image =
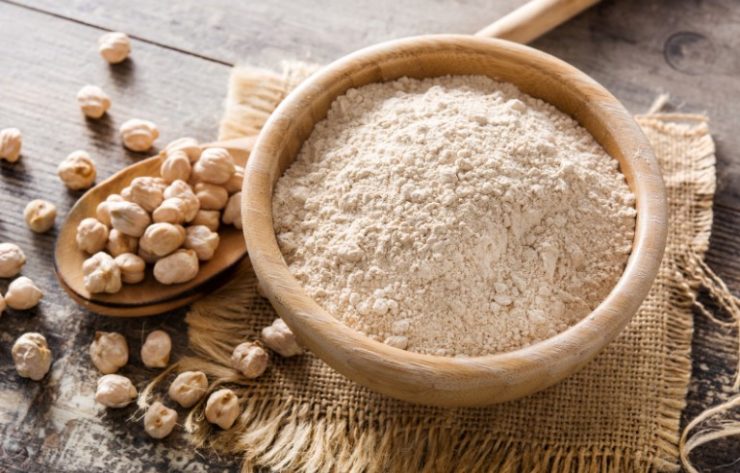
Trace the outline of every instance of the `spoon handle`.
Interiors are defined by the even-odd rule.
[[[601,0],[532,0],[476,33],[476,36],[481,36],[504,39],[525,44],[537,38],[591,6],[599,2]]]

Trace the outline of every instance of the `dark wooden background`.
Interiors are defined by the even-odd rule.
[[[0,128],[19,127],[24,134],[23,159],[15,165],[0,165],[0,240],[21,244],[29,259],[24,271],[46,291],[40,307],[30,312],[6,312],[0,320],[0,472],[131,472],[156,470],[203,471],[238,471],[237,458],[206,458],[188,448],[177,435],[160,443],[148,439],[139,424],[128,423],[131,410],[103,412],[92,400],[96,376],[86,352],[95,330],[118,330],[128,335],[133,359],[123,372],[141,383],[153,373],[139,367],[138,352],[143,334],[157,327],[177,334],[175,356],[184,350],[184,325],[180,314],[128,321],[99,317],[81,310],[62,293],[52,273],[52,250],[55,234],[33,235],[22,223],[22,209],[30,199],[44,197],[59,204],[60,220],[80,194],[67,191],[55,176],[56,164],[74,149],[85,148],[95,157],[101,178],[142,157],[121,148],[116,128],[132,116],[153,120],[161,129],[160,145],[185,134],[207,141],[215,137],[231,65],[242,62],[276,68],[282,59],[290,58],[325,63],[359,48],[387,39],[426,33],[472,33],[524,1],[444,0],[351,0],[276,0],[250,2],[183,0],[176,2],[70,0],[0,0]],[[740,291],[740,95],[740,0],[626,0],[606,1],[535,42],[534,46],[568,61],[605,85],[634,113],[644,112],[659,93],[671,93],[670,107],[679,111],[708,113],[717,145],[718,181],[713,232],[708,262],[736,292]],[[683,422],[728,396],[738,348],[719,335],[725,331],[697,315],[692,383]],[[9,350],[14,339],[30,330],[46,333],[55,357],[52,374],[39,384],[16,377]],[[134,38],[132,60],[111,68],[97,56],[96,40],[105,30],[125,31]],[[74,94],[86,83],[101,85],[114,100],[109,115],[101,121],[85,121],[77,107]],[[706,447],[696,455],[699,465],[717,472],[740,471],[738,444]],[[6,291],[8,281],[0,281],[0,291]]]

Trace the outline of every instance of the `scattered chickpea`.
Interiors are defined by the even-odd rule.
[[[77,94],[77,101],[83,113],[90,118],[97,119],[103,116],[111,106],[111,101],[107,94],[99,87],[94,85],[86,85],[81,88]]]
[[[299,345],[294,334],[281,318],[276,318],[270,326],[263,328],[261,332],[261,338],[265,345],[282,356],[285,357],[290,357],[301,354],[303,351]]]
[[[240,413],[239,403],[236,395],[231,389],[221,389],[214,392],[210,395],[206,404],[205,413],[206,418],[209,422],[217,425],[224,430],[229,429],[234,423]]]
[[[82,268],[84,279],[83,279],[85,288],[91,293],[115,293],[121,290],[122,284],[120,270],[112,256],[104,252],[98,252],[91,257],[84,261]]]
[[[28,203],[24,211],[24,217],[28,227],[33,231],[37,233],[44,233],[51,229],[54,225],[57,212],[55,205],[47,201],[41,199],[37,199]]]
[[[128,378],[117,374],[107,374],[98,379],[97,388],[95,399],[99,403],[110,408],[122,408],[128,405],[137,397],[138,393],[136,388]]]
[[[232,352],[231,361],[231,366],[249,379],[253,379],[262,375],[266,369],[269,363],[269,355],[258,343],[252,342],[245,342],[236,346]]]
[[[180,149],[169,151],[160,168],[160,173],[162,177],[166,182],[170,183],[176,180],[181,180],[185,181],[189,180],[192,168],[189,157],[185,151]]]
[[[5,301],[8,307],[17,310],[26,310],[35,307],[43,296],[42,292],[33,282],[30,278],[22,276],[11,282],[5,295]]]
[[[17,162],[19,160],[22,146],[22,133],[16,128],[8,128],[0,130],[0,160],[5,160],[11,163]]]
[[[161,204],[164,199],[163,193],[167,186],[166,182],[160,178],[144,176],[133,179],[130,185],[129,195],[125,199],[138,205],[148,212],[152,212]]]
[[[112,32],[102,35],[98,40],[98,46],[100,55],[110,64],[116,64],[124,61],[130,53],[131,49],[131,45],[130,38],[125,33],[119,32]]]
[[[108,207],[111,219],[111,226],[115,229],[124,234],[135,237],[140,237],[145,231],[151,222],[150,214],[136,203],[123,201],[125,202],[111,202]]]
[[[193,407],[205,394],[208,386],[207,377],[202,371],[186,371],[179,374],[170,386],[168,393],[170,398],[185,408]]]
[[[199,266],[197,254],[192,250],[180,249],[174,253],[157,261],[154,267],[154,276],[156,280],[165,285],[176,284],[188,282],[196,277],[199,270]]]
[[[94,340],[90,346],[89,352],[92,362],[99,371],[104,374],[110,374],[114,373],[127,364],[129,356],[128,346],[125,337],[119,333],[97,331]]]
[[[122,282],[128,284],[136,284],[144,280],[145,274],[146,262],[138,255],[131,253],[123,253],[115,257],[115,261],[119,268],[120,269]]]
[[[20,272],[26,261],[25,255],[20,247],[12,243],[0,243],[0,278],[10,278],[15,276]]]
[[[110,230],[106,249],[112,256],[116,257],[122,254],[129,253],[136,253],[138,246],[138,238],[126,235],[115,229]]]
[[[161,439],[168,436],[172,431],[176,425],[177,417],[176,411],[163,405],[161,402],[157,401],[150,405],[145,414],[144,419],[144,424],[145,430],[152,438]]]
[[[216,210],[199,210],[194,219],[189,223],[193,226],[201,225],[206,227],[211,231],[215,232],[219,229],[221,213]]]
[[[207,148],[202,152],[200,157],[195,163],[193,167],[193,176],[198,181],[221,185],[229,181],[236,169],[232,157],[226,149],[222,148]]]
[[[188,157],[191,163],[195,162],[201,156],[201,148],[195,139],[188,137],[184,137],[173,141],[168,144],[165,149],[167,156],[170,156],[177,151],[180,150],[184,151]]]
[[[222,216],[223,223],[227,224],[231,224],[238,229],[242,229],[241,208],[241,192],[237,192],[230,197],[224,210]]]
[[[96,167],[94,162],[87,152],[79,150],[71,153],[60,163],[57,169],[57,173],[60,179],[69,189],[74,190],[88,189],[94,184],[96,177]]]
[[[158,127],[153,122],[139,119],[130,119],[122,124],[120,128],[120,132],[123,143],[125,147],[132,151],[139,152],[143,152],[149,150],[159,135]]]
[[[161,330],[155,330],[148,335],[141,349],[141,359],[145,366],[149,368],[165,368],[169,362],[170,354],[172,345],[170,336],[165,332]]]
[[[185,248],[194,250],[200,261],[206,261],[211,259],[219,245],[220,239],[218,233],[211,231],[207,226],[200,225],[189,226],[186,230],[186,236],[184,244]]]
[[[112,194],[107,197],[105,201],[101,202],[96,209],[96,215],[99,221],[100,221],[107,226],[111,226],[110,211],[110,204],[113,202],[120,202],[124,201],[123,197],[118,194]]]
[[[77,228],[76,237],[76,242],[79,249],[90,254],[94,254],[101,251],[105,248],[108,241],[109,233],[108,227],[95,218],[86,218],[81,221]]]
[[[38,333],[30,332],[24,334],[16,340],[12,348],[12,355],[16,370],[21,377],[28,378],[37,381],[42,379],[48,372],[50,368],[52,360],[51,352],[48,347],[45,337]]]
[[[200,208],[206,210],[220,210],[225,206],[229,198],[228,193],[224,187],[218,185],[202,182],[197,182],[194,189],[200,203]]]
[[[404,350],[408,347],[408,337],[400,335],[393,335],[388,337],[383,341],[387,345]]]
[[[236,165],[234,174],[231,177],[224,185],[224,186],[229,194],[233,194],[242,190],[243,181],[244,175],[244,168]]]

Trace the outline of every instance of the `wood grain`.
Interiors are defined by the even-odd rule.
[[[649,143],[632,117],[612,95],[576,68],[534,49],[504,41],[461,35],[438,35],[417,37],[385,43],[356,52],[315,73],[283,101],[264,126],[245,171],[242,216],[250,260],[266,294],[276,311],[310,350],[337,371],[372,390],[406,401],[447,407],[480,406],[516,399],[539,391],[578,371],[623,330],[647,295],[662,259],[667,233],[667,203],[662,177]],[[521,91],[550,103],[579,121],[620,165],[621,170],[637,199],[637,223],[633,248],[625,272],[607,298],[582,321],[554,337],[513,352],[464,359],[424,355],[397,349],[373,340],[347,327],[313,300],[290,271],[277,244],[272,217],[273,185],[295,158],[316,123],[324,118],[333,100],[350,88],[403,77],[426,78],[452,74],[484,75],[516,85]]]
[[[392,38],[429,33],[473,33],[521,4],[525,0],[410,0],[406,1],[272,0],[249,2],[179,0],[175,2],[92,0],[13,0],[13,4],[0,0],[0,40],[4,46],[0,59],[0,127],[19,126],[25,133],[24,158],[17,166],[0,165],[0,240],[19,242],[30,258],[23,272],[38,281],[47,294],[38,310],[28,313],[6,312],[0,321],[0,471],[34,472],[239,471],[237,459],[203,457],[175,438],[153,444],[139,426],[128,423],[129,410],[107,414],[84,401],[97,376],[80,348],[91,342],[95,330],[116,330],[126,334],[135,357],[145,331],[161,327],[173,334],[176,354],[183,353],[185,335],[180,312],[144,320],[118,320],[95,316],[79,308],[63,294],[50,270],[54,234],[32,236],[19,221],[25,202],[44,194],[53,195],[63,214],[80,194],[67,192],[55,176],[55,165],[75,148],[86,148],[96,157],[101,178],[145,156],[125,152],[118,142],[116,127],[131,115],[155,120],[163,133],[158,144],[188,133],[203,141],[215,137],[229,70],[224,64],[239,62],[275,67],[286,57],[325,63],[357,49]],[[718,188],[708,261],[737,294],[740,290],[740,138],[737,105],[740,101],[740,37],[737,33],[740,16],[737,0],[606,0],[535,42],[535,46],[566,60],[602,83],[635,114],[646,110],[659,92],[670,92],[670,108],[683,112],[708,112],[718,149]],[[730,394],[724,389],[735,367],[736,346],[723,345],[715,325],[698,315],[693,345],[693,376],[682,423]],[[28,329],[45,332],[55,354],[54,377],[41,384],[22,381],[14,375],[8,345]],[[122,30],[135,35],[133,60],[111,69],[96,58],[95,41],[104,30]],[[82,120],[73,96],[84,83],[100,84],[114,99],[110,118],[99,122]],[[702,467],[731,472],[737,444],[708,445],[695,454]],[[139,385],[153,373],[134,360],[125,370]],[[15,6],[19,1],[41,11]],[[5,291],[8,281],[0,280],[0,291]]]

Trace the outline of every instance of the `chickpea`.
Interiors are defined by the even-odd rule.
[[[196,139],[184,137],[173,141],[168,144],[165,149],[166,155],[169,156],[180,150],[184,151],[188,157],[191,163],[192,163],[198,160],[201,154],[201,149]]]
[[[270,326],[263,328],[261,332],[261,338],[265,345],[282,356],[289,357],[301,354],[303,351],[299,345],[294,334],[281,318],[276,318]]]
[[[122,408],[130,404],[137,397],[138,393],[136,388],[129,378],[116,374],[107,374],[98,379],[97,388],[95,399],[98,403],[110,408]]]
[[[80,107],[84,114],[90,118],[97,119],[103,116],[111,106],[111,101],[107,94],[99,87],[94,85],[86,85],[81,88],[77,94],[77,100]]]
[[[176,411],[165,406],[161,402],[157,401],[150,405],[145,414],[144,419],[144,424],[145,430],[152,438],[161,439],[168,436],[175,427],[177,419],[177,415]]]
[[[167,187],[164,193],[164,197],[167,199],[176,197],[181,199],[186,202],[187,206],[183,209],[186,210],[185,219],[186,222],[190,222],[195,216],[200,208],[200,203],[190,186],[185,182],[181,180],[176,180]]]
[[[42,379],[48,372],[50,368],[52,360],[52,354],[48,347],[47,342],[44,336],[38,333],[31,332],[24,334],[16,340],[12,348],[12,355],[16,370],[21,377],[28,378],[37,381]]]
[[[128,149],[137,152],[143,152],[149,150],[159,135],[158,127],[153,122],[139,119],[130,119],[122,124],[119,130],[123,144]]]
[[[129,356],[128,346],[125,337],[119,333],[97,331],[94,340],[90,346],[89,352],[92,362],[99,371],[104,374],[110,374],[114,373],[127,364]]]
[[[233,425],[240,413],[240,409],[238,399],[235,393],[229,389],[220,389],[210,395],[206,404],[205,413],[206,418],[209,422],[217,425],[224,430],[228,429]]]
[[[110,202],[120,202],[124,201],[123,197],[118,194],[112,194],[107,197],[105,201],[101,202],[96,209],[96,213],[97,219],[107,226],[111,226],[110,211]]]
[[[119,32],[111,32],[101,36],[98,40],[99,53],[109,64],[116,64],[124,61],[128,56],[131,50],[131,45],[130,38],[125,33]]]
[[[138,248],[138,238],[126,235],[115,229],[111,229],[109,233],[108,242],[105,249],[113,256],[116,257],[125,253],[135,253]]]
[[[11,243],[0,243],[0,278],[8,278],[16,276],[20,272],[26,261],[25,253],[16,245]]]
[[[108,227],[95,218],[87,218],[82,220],[78,226],[76,236],[76,242],[79,249],[88,253],[93,254],[103,250],[108,242],[109,232]]]
[[[185,248],[194,250],[200,261],[206,261],[211,259],[219,245],[220,239],[218,233],[214,232],[202,225],[191,226],[186,229],[186,236],[184,244]]]
[[[142,257],[132,253],[122,253],[115,257],[115,261],[119,268],[120,269],[122,282],[128,284],[136,284],[144,280],[146,263]]]
[[[7,305],[3,296],[0,293],[0,317],[5,310],[7,306]]]
[[[227,224],[231,224],[238,229],[242,229],[241,208],[241,192],[237,192],[230,197],[224,210],[222,216],[223,223]]]
[[[112,227],[122,233],[134,237],[140,237],[152,221],[148,213],[136,203],[128,202],[110,202],[109,207]]]
[[[129,196],[125,199],[137,204],[148,212],[152,212],[161,204],[164,199],[163,193],[167,186],[167,184],[163,179],[159,178],[145,176],[133,179],[130,185],[130,189]]]
[[[237,166],[234,173],[228,181],[223,185],[229,194],[233,194],[242,190],[243,181],[244,175],[244,168]]]
[[[194,250],[190,250],[180,249],[174,253],[157,261],[154,267],[154,277],[161,283],[166,285],[184,283],[193,279],[197,276],[199,269],[198,257]]]
[[[170,386],[168,393],[169,397],[184,408],[189,408],[196,404],[205,394],[208,386],[207,377],[202,371],[186,371],[179,374]]]
[[[30,278],[22,276],[11,282],[5,295],[5,301],[8,307],[17,310],[26,310],[35,307],[43,296],[42,292],[33,282]]]
[[[74,190],[88,189],[94,184],[96,177],[96,168],[95,163],[86,151],[82,150],[77,150],[68,155],[58,166],[57,172],[60,179],[69,189]]]
[[[216,232],[220,225],[220,219],[221,215],[219,211],[215,210],[199,210],[194,218],[191,223],[192,226],[202,225],[206,227],[211,231]]]
[[[193,175],[197,181],[220,185],[226,183],[231,178],[235,171],[235,166],[230,154],[225,148],[208,148],[202,151],[200,158],[195,163],[193,167]]]
[[[165,332],[161,330],[155,330],[148,335],[141,349],[141,359],[145,366],[149,368],[162,368],[166,367],[169,361],[172,344],[170,336]]]
[[[220,210],[225,206],[229,198],[228,193],[224,187],[199,181],[195,186],[195,194],[199,200],[201,209],[208,210]]]
[[[243,342],[234,348],[231,358],[231,366],[235,369],[243,374],[246,378],[253,379],[259,377],[264,373],[269,363],[269,355],[258,343],[250,342]]]
[[[146,263],[150,264],[154,264],[161,259],[161,258],[147,251],[142,248],[139,248],[137,253],[139,257],[143,259]]]
[[[170,223],[154,223],[148,227],[139,241],[140,248],[144,251],[156,257],[162,257],[170,254],[179,248],[184,243],[186,235],[185,229],[179,225],[174,225]]]
[[[22,146],[22,133],[16,128],[8,128],[0,130],[0,160],[5,160],[11,163],[15,163],[19,160]]]
[[[185,151],[178,148],[177,150],[169,151],[166,158],[163,162],[160,169],[160,174],[165,181],[169,183],[179,180],[186,181],[190,178],[191,171],[192,169],[189,157]]]
[[[181,224],[186,222],[186,217],[189,212],[189,204],[184,200],[178,197],[172,197],[164,200],[158,208],[153,211],[152,218],[155,223],[162,223]]]
[[[83,272],[85,289],[92,293],[115,293],[121,290],[122,284],[120,270],[112,256],[104,252],[98,252],[91,257],[84,261],[82,268]]]
[[[57,212],[55,205],[47,201],[41,199],[37,199],[28,203],[24,211],[24,217],[28,227],[34,232],[39,233],[44,233],[53,228]]]

